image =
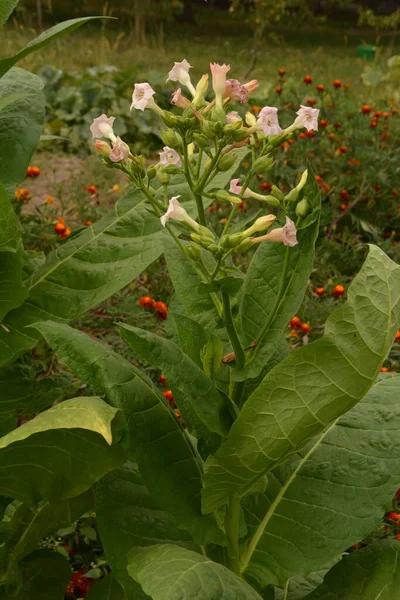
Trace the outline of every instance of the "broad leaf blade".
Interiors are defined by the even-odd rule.
[[[0,0],[0,25],[2,25],[6,22],[13,11],[16,7],[19,1],[20,0]]]
[[[66,401],[40,414],[33,419],[0,439],[0,493],[30,503],[44,498],[52,502],[81,494],[106,473],[118,467],[124,460],[124,451],[117,445],[110,446],[113,436],[118,440],[120,422],[116,410],[97,398],[84,397]]]
[[[18,594],[12,596],[16,600],[64,600],[66,587],[71,575],[71,569],[67,560],[59,554],[46,550],[37,550],[24,560],[20,565],[23,580],[22,587]]]
[[[188,529],[199,543],[207,543],[211,541],[223,544],[223,534],[217,527],[214,519],[202,516],[200,502],[202,468],[200,459],[195,452],[186,434],[165,401],[161,394],[143,374],[128,362],[108,348],[84,334],[66,325],[48,322],[36,326],[59,357],[79,378],[88,383],[100,394],[105,394],[111,404],[119,408],[125,416],[127,427],[127,432],[124,438],[128,456],[137,462],[146,485],[155,498],[159,499],[161,506],[173,515],[179,527]]]
[[[278,467],[268,475],[268,486],[265,494],[247,498],[244,503],[251,541],[243,559],[244,576],[263,588],[267,583],[284,586],[287,579],[319,570],[345,550],[374,530],[397,489],[400,478],[400,468],[396,449],[400,442],[400,376],[394,376],[377,383],[366,395],[362,401],[316,438],[300,453],[291,455],[286,463]]]
[[[247,583],[223,566],[197,553],[172,545],[165,544],[134,550],[130,553],[128,570],[131,576],[142,585],[143,590],[154,600],[174,600],[178,598],[196,598],[196,600],[261,600],[261,598]]]
[[[400,541],[391,539],[377,541],[361,550],[346,556],[327,573],[324,579],[324,583],[303,599],[305,600],[359,600],[393,600],[397,597],[400,584],[400,569],[399,565]]]
[[[335,419],[349,410],[366,394],[375,380],[382,363],[389,351],[396,332],[400,317],[400,268],[375,246],[371,246],[366,262],[350,287],[347,302],[331,314],[326,324],[324,337],[292,353],[269,373],[255,392],[251,395],[233,426],[228,439],[206,464],[203,504],[205,513],[211,512],[227,502],[231,494],[241,497],[253,486],[257,479],[285,460],[288,456],[301,448]]]
[[[129,551],[134,547],[140,547],[160,543],[172,543],[182,545],[188,548],[196,549],[196,545],[192,542],[188,533],[177,528],[172,517],[166,512],[161,510],[155,498],[151,496],[144,484],[138,469],[134,463],[126,463],[122,468],[118,469],[102,479],[96,486],[96,511],[102,543],[112,570],[115,576],[124,588],[128,596],[136,598],[135,594],[138,587],[128,574],[127,569]]]
[[[45,98],[43,92],[43,81],[37,76],[25,70],[16,67],[0,79],[0,97],[10,94],[22,94],[26,96],[15,101],[1,110],[0,115],[0,180],[13,195],[14,186],[24,180],[29,163],[39,141],[41,131],[44,118],[45,106]]]
[[[123,589],[118,582],[114,576],[111,573],[99,581],[95,583],[91,589],[86,597],[86,600],[127,600],[127,597]]]
[[[87,17],[74,19],[66,21],[55,26],[42,33],[36,38],[28,43],[23,49],[13,56],[11,57],[0,60],[0,78],[4,76],[4,74],[20,60],[26,56],[44,47],[60,36],[73,31],[89,21],[97,19],[109,18],[111,17],[94,16],[96,17]]]
[[[190,358],[183,353],[177,345],[170,341],[135,327],[121,324],[120,329],[122,337],[141,358],[162,369],[165,374],[184,417],[190,428],[192,424],[194,434],[198,437],[207,437],[209,431],[224,436],[228,435],[232,420],[229,410],[229,405],[224,402],[213,382]]]
[[[33,94],[25,93],[19,93],[15,94],[7,94],[1,97],[0,98],[0,111],[4,109],[9,105],[15,102],[15,101],[23,99],[29,97],[33,97]]]

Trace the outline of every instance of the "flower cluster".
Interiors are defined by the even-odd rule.
[[[142,296],[139,300],[139,305],[147,309],[151,309],[155,311],[157,315],[160,320],[166,320],[168,313],[168,308],[166,304],[160,301],[156,301],[152,298],[148,296]]]
[[[67,586],[65,594],[67,598],[74,597],[85,598],[92,586],[95,581],[91,578],[85,577],[86,570],[82,569],[83,570],[73,573],[69,582]]]
[[[35,178],[39,176],[40,174],[40,168],[36,166],[29,166],[27,170],[27,177]]]

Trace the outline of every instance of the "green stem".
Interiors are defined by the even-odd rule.
[[[197,190],[200,194],[201,193],[207,184],[210,177],[213,172],[216,165],[219,159],[220,155],[222,151],[222,148],[218,148],[215,153],[214,157],[211,160],[209,165],[204,172],[197,186]]]
[[[197,162],[196,175],[197,182],[199,180],[201,167],[202,160],[203,154],[203,149],[201,148],[199,148],[198,158]]]
[[[188,155],[187,146],[185,141],[183,145],[184,163],[184,167],[186,178],[194,196],[196,203],[198,215],[199,222],[202,226],[206,226],[206,221],[204,208],[201,194],[194,187],[190,169],[189,159]]]
[[[225,522],[225,528],[226,534],[230,543],[230,547],[228,548],[227,567],[236,574],[240,576],[240,566],[239,543],[239,529],[240,507],[240,500],[234,496],[231,496],[228,507]]]
[[[224,316],[225,324],[233,349],[235,353],[235,363],[238,368],[243,368],[245,364],[245,354],[237,334],[235,326],[233,320],[231,311],[229,294],[224,290],[222,290],[222,297],[224,312]]]
[[[211,274],[210,279],[213,280],[214,280],[216,276],[217,276],[221,266],[222,261],[222,257],[220,257],[217,261],[216,266],[214,270]]]

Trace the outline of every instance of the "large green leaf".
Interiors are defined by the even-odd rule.
[[[144,200],[133,189],[119,201],[111,213],[51,253],[43,266],[38,268],[26,283],[31,297],[19,308],[10,312],[4,322],[11,334],[0,329],[0,366],[12,361],[28,349],[36,345],[39,336],[34,329],[25,330],[25,327],[39,321],[51,319],[66,322],[74,319],[91,307],[106,299],[130,282],[162,253],[162,239],[161,226],[158,220],[148,213],[144,206]]]
[[[0,60],[0,78],[20,60],[26,56],[44,47],[60,36],[73,31],[89,21],[96,19],[111,18],[107,17],[95,16],[97,17],[87,17],[69,20],[55,26],[42,33],[36,38],[32,40],[20,51],[12,57],[5,58]],[[5,1],[9,4],[11,0],[2,0],[3,3]],[[1,11],[0,13],[0,24],[1,22]]]
[[[227,502],[230,495],[241,497],[252,488],[258,479],[301,448],[335,419],[351,409],[367,392],[372,385],[391,346],[398,326],[400,315],[400,268],[377,247],[371,245],[369,254],[361,270],[349,288],[347,301],[327,319],[324,337],[292,353],[277,366],[271,370],[257,389],[249,398],[232,428],[228,438],[215,455],[207,460],[204,479],[205,486],[203,504],[205,513],[213,511]]]
[[[45,98],[42,91],[43,81],[34,74],[16,67],[0,79],[0,97],[10,94],[23,94],[27,97],[17,100],[3,109],[0,113],[0,181],[6,186],[10,193],[14,193],[14,186],[24,180],[29,163],[39,141],[45,110]]]
[[[189,530],[199,543],[206,543],[210,541],[221,542],[222,534],[218,529],[213,518],[202,516],[200,502],[202,463],[193,448],[187,435],[165,401],[162,395],[142,373],[128,362],[108,348],[71,327],[51,322],[36,325],[46,340],[56,351],[60,359],[80,378],[91,385],[100,394],[105,393],[110,402],[121,410],[126,417],[127,431],[124,439],[129,457],[134,459],[138,464],[147,487],[163,508],[173,515],[179,526]]]
[[[100,581],[95,583],[91,589],[86,597],[86,600],[127,600],[127,597],[123,589],[113,575],[109,574]]]
[[[319,570],[353,544],[367,536],[377,525],[396,491],[400,480],[400,467],[397,450],[400,443],[400,375],[379,382],[369,391],[361,402],[313,440],[303,451],[290,456],[289,460],[268,475],[268,486],[265,494],[246,498],[244,504],[251,541],[243,556],[244,576],[264,588],[268,583],[284,586],[287,579]]]
[[[211,431],[223,436],[227,436],[233,420],[230,411],[230,405],[225,402],[212,381],[188,356],[183,353],[177,345],[170,341],[143,330],[128,325],[120,324],[121,336],[130,346],[139,357],[162,369],[166,376],[184,418],[195,435],[200,438],[209,436],[207,432]]]
[[[66,587],[71,575],[71,569],[67,560],[59,554],[46,550],[38,550],[21,562],[22,586],[17,594],[8,595],[5,591],[0,593],[1,600],[11,599],[18,600],[64,600]]]
[[[236,379],[244,379],[257,376],[276,349],[276,341],[292,317],[296,314],[302,303],[313,264],[315,244],[319,231],[320,193],[314,175],[310,169],[304,192],[310,206],[310,213],[297,227],[298,245],[291,248],[281,244],[261,243],[252,260],[248,270],[242,292],[241,313],[245,346],[257,338],[264,323],[272,318],[269,328],[262,342],[263,349],[239,375],[236,370],[234,374]],[[280,285],[286,254],[289,258],[288,270],[279,305],[275,308],[275,303]]]
[[[21,234],[22,229],[19,223],[18,218],[9,201],[5,187],[0,182],[0,252],[7,252],[16,253],[20,246]]]
[[[199,600],[261,600],[261,598],[248,584],[222,565],[214,562],[206,557],[183,548],[169,544],[152,546],[145,548],[132,550],[129,556],[129,563],[128,570],[131,576],[142,585],[143,590],[154,600],[173,600],[195,598]]]
[[[20,0],[0,0],[0,25],[2,25],[6,22],[13,11],[17,5],[19,1]]]
[[[96,511],[101,539],[110,565],[115,576],[123,586],[129,598],[136,598],[137,585],[129,576],[127,571],[128,553],[133,547],[141,547],[161,543],[172,543],[182,545],[189,548],[197,549],[187,532],[177,529],[173,519],[169,514],[161,509],[156,499],[150,495],[144,484],[137,467],[134,463],[128,463],[121,468],[104,477],[96,486]]]
[[[400,582],[400,569],[399,565],[400,541],[386,539],[374,543],[359,551],[344,557],[341,561],[330,570],[325,577],[323,584],[310,594],[304,597],[305,600],[394,600],[398,597]]]
[[[43,499],[54,501],[79,495],[88,489],[106,473],[118,467],[124,460],[124,450],[118,445],[109,446],[114,441],[118,441],[120,434],[120,416],[116,410],[98,398],[86,397],[68,400],[51,408],[0,439],[0,493],[30,503]]]

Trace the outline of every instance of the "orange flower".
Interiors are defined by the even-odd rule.
[[[323,119],[319,121],[320,125],[320,126],[326,128],[328,125],[329,124],[327,120]]]
[[[349,198],[349,193],[346,189],[342,189],[339,194],[341,199],[346,200]]]
[[[392,115],[396,115],[398,113],[397,109],[393,108],[391,110]]]
[[[372,106],[368,105],[363,105],[360,110],[364,114],[370,114],[372,110]]]
[[[98,192],[97,187],[93,185],[88,185],[86,189],[87,192],[93,195],[96,195]]]
[[[163,302],[159,301],[155,302],[154,301],[153,307],[154,309],[157,313],[159,318],[163,320],[165,320],[167,316],[168,311],[168,307]]]
[[[304,334],[308,334],[311,330],[311,326],[307,323],[303,323],[301,326],[301,329]]]
[[[333,87],[337,89],[341,88],[342,84],[343,83],[339,80],[337,79],[333,81]]]
[[[387,113],[386,111],[382,113],[382,115],[385,120],[389,118],[390,115],[388,111]]]
[[[58,222],[55,226],[54,229],[55,233],[56,233],[59,235],[61,235],[66,231],[67,227],[62,222]]]
[[[370,125],[371,128],[376,128],[378,125],[378,121],[374,120],[371,120]]]
[[[295,316],[291,319],[290,324],[290,326],[295,329],[297,329],[301,328],[301,321],[299,317]]]
[[[158,379],[158,381],[160,384],[161,385],[165,385],[167,382],[166,377],[162,374],[161,374]]]
[[[376,111],[374,114],[375,117],[378,118],[380,117],[382,113],[380,112],[382,111]]]
[[[389,372],[389,369],[386,367],[382,367],[380,370],[380,372]]]
[[[27,170],[27,176],[30,177],[38,177],[40,174],[40,168],[35,166],[29,166]]]
[[[295,330],[297,329],[292,329],[289,334],[291,336],[289,337],[294,337],[299,338],[299,333]]]
[[[272,187],[273,186],[269,183],[267,182],[263,182],[259,185],[259,189],[262,191],[266,191],[266,190],[270,191]]]
[[[397,331],[395,338],[395,341],[398,342],[400,341],[400,331]]]
[[[331,141],[335,141],[336,137],[334,133],[330,133],[328,136],[328,139]]]
[[[45,203],[50,205],[54,203],[54,198],[52,196],[48,195],[49,196],[46,196],[44,201]]]
[[[29,200],[31,196],[29,190],[28,190],[25,188],[18,188],[15,193],[15,196],[16,200],[21,201],[27,201]]]
[[[171,390],[167,390],[167,391],[162,392],[163,395],[166,399],[169,404],[172,408],[176,408],[176,405],[174,399],[173,394]]]
[[[64,231],[65,232],[63,232],[59,234],[61,238],[65,238],[69,236],[71,234],[72,230],[70,228],[66,227]]]
[[[281,69],[278,70],[278,73],[280,77],[283,77],[286,73],[286,71],[285,70],[281,68]]]
[[[282,93],[283,89],[282,87],[278,87],[276,88],[275,89],[275,93],[280,94]]]
[[[88,220],[89,221],[85,221],[84,224],[84,226],[91,226],[92,224],[92,222]]]
[[[334,127],[337,131],[338,130],[341,128],[341,124],[339,123],[334,123]]]
[[[340,146],[338,150],[340,154],[344,154],[348,152],[348,147],[343,145],[344,146]]]
[[[139,299],[139,305],[145,308],[153,308],[155,303],[154,299],[150,297],[146,296],[144,296]]]
[[[342,203],[339,207],[340,211],[345,212],[347,210],[348,206],[347,204]]]
[[[120,186],[117,184],[115,184],[112,189],[113,189],[113,192],[118,193],[120,192]]]
[[[302,132],[298,134],[297,138],[300,139],[306,139],[307,137],[306,133],[304,132]]]
[[[400,520],[400,513],[392,511],[387,516],[387,517],[390,521],[399,522]]]
[[[306,132],[306,137],[309,138],[315,138],[316,136],[316,134],[314,130],[309,130],[311,131]]]
[[[317,103],[317,100],[312,98],[308,98],[310,99],[307,99],[306,103],[307,105],[312,107],[313,106]]]
[[[345,288],[344,286],[339,284],[340,285],[336,285],[333,290],[333,296],[336,297],[340,297],[344,295],[345,293]]]
[[[321,297],[322,296],[326,294],[326,291],[324,287],[317,287],[315,291],[316,295]]]
[[[315,175],[315,179],[317,183],[319,183],[323,181],[322,177],[318,175]]]
[[[347,89],[351,86],[350,85],[349,83],[345,83],[344,86],[345,89]]]
[[[318,84],[316,87],[317,91],[322,92],[326,89],[325,88],[323,84]]]
[[[251,111],[255,113],[258,113],[262,108],[262,106],[254,105],[252,106],[251,107]]]
[[[309,75],[306,75],[303,80],[305,84],[309,85],[313,83],[313,77]]]
[[[353,157],[349,159],[348,158],[347,164],[350,165],[358,166],[358,168],[361,164],[361,162],[357,159]]]

